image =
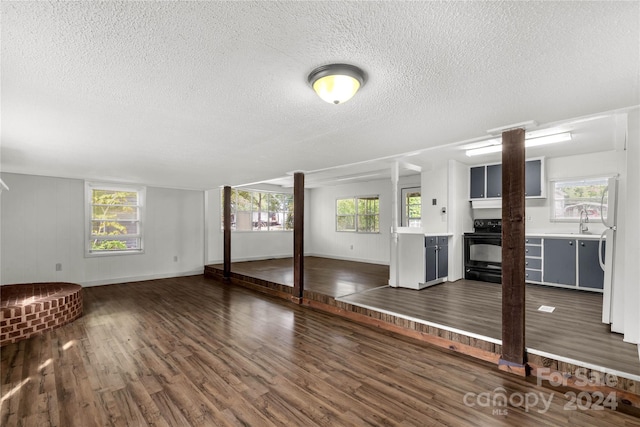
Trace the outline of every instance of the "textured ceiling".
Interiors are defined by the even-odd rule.
[[[84,2],[2,2],[1,169],[10,172],[128,182],[171,187],[204,189],[277,178],[295,170],[317,170],[480,137],[489,129],[528,120],[547,123],[640,104],[640,2]],[[367,71],[367,84],[350,102],[336,106],[321,102],[305,81],[313,68],[331,62],[349,62]]]

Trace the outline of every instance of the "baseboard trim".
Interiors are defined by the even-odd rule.
[[[73,282],[81,284],[84,287],[88,287],[135,282],[169,278],[204,274],[204,268],[187,271],[145,275],[139,276],[122,277],[118,278],[97,280],[85,282]]]

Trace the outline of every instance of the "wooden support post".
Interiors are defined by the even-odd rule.
[[[223,277],[226,279],[230,279],[231,275],[231,186],[225,186],[223,192],[223,213],[224,241],[223,258],[224,262],[223,267]]]
[[[526,376],[527,372],[525,348],[525,167],[525,129],[513,129],[502,133],[502,357],[499,363],[499,369]]]
[[[294,246],[293,250],[294,274],[294,286],[292,299],[294,302],[301,303],[304,290],[304,174],[297,171],[294,175]]]

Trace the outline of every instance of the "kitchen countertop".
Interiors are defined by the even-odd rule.
[[[400,234],[414,234],[423,235],[426,237],[449,236],[453,236],[453,233],[446,232],[436,233],[431,233],[429,232],[425,233],[421,228],[399,227],[398,226],[397,233]]]
[[[547,233],[541,232],[543,233],[526,233],[525,235],[528,237],[551,238],[566,238],[570,239],[591,240],[599,240],[601,235],[600,233],[587,234],[569,233]]]

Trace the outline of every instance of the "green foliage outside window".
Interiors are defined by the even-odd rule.
[[[231,189],[231,226],[232,230],[243,231],[272,231],[293,230],[293,198],[292,194],[263,192],[247,190]],[[221,228],[224,227],[223,221],[224,197],[223,191],[221,189]]]
[[[350,231],[370,233],[375,233],[379,232],[379,196],[373,196],[371,197],[358,197],[341,199],[337,199],[336,204],[336,231]]]
[[[137,244],[133,242],[132,247],[128,247],[126,236],[138,233],[138,192],[117,191],[109,190],[93,189],[91,204],[91,251],[108,251],[134,249],[139,249]],[[120,236],[117,238],[110,239],[103,236]],[[137,238],[127,240],[137,242]]]

